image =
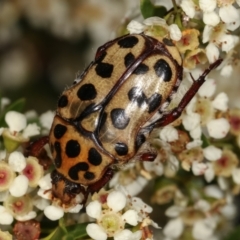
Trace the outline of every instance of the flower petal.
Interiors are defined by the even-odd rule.
[[[163,231],[164,235],[170,238],[179,238],[183,231],[183,226],[184,228],[183,222],[181,218],[175,218],[177,219],[173,219],[169,221],[168,222],[164,228]]]
[[[178,132],[174,127],[169,125],[170,126],[166,126],[161,129],[160,134],[160,138],[165,141],[167,142],[171,142],[177,140],[178,140]]]
[[[215,26],[220,22],[220,19],[217,13],[213,11],[214,12],[205,12],[203,15],[203,19],[204,23],[208,25]]]
[[[99,201],[96,200],[91,202],[87,205],[86,209],[86,213],[91,217],[97,219],[101,216],[102,208],[101,210],[101,205]]]
[[[219,159],[220,157],[221,159],[222,154],[222,150],[212,145],[209,146],[203,149],[203,154],[205,158],[211,161],[215,161]]]
[[[235,22],[239,20],[239,14],[237,10],[233,5],[229,4],[229,5],[221,7],[219,10],[219,15],[222,21],[226,23]]]
[[[102,228],[98,225],[94,223],[91,223],[87,225],[86,229],[87,233],[92,239],[97,240],[105,240],[107,239],[107,235]]]
[[[28,186],[29,181],[27,177],[23,175],[18,175],[13,181],[13,182],[10,187],[9,189],[9,193],[10,192],[12,196],[16,197],[20,197],[24,195],[27,192]]]
[[[8,111],[5,116],[5,120],[8,125],[11,132],[15,132],[14,131],[18,132],[24,129],[25,128],[27,123],[25,115],[21,113],[14,111]]]
[[[44,209],[44,213],[46,217],[53,221],[57,220],[63,217],[64,213],[63,209],[59,207],[51,205],[49,206],[48,206]]]
[[[218,118],[220,119],[216,119],[210,120],[207,124],[207,129],[210,136],[211,137],[218,139],[224,138],[226,136],[230,129],[230,125],[228,121],[224,118]]]
[[[203,11],[204,12],[211,12],[215,10],[213,9],[215,9],[217,5],[217,1],[215,0],[199,0],[199,6]]]
[[[13,171],[17,172],[21,172],[26,166],[26,160],[22,153],[18,151],[16,151],[12,152],[9,156],[9,158],[8,162],[9,166],[13,169]]]
[[[172,23],[169,27],[169,30],[171,39],[176,40],[174,41],[179,41],[181,39],[182,35],[181,31],[178,26],[179,25],[173,24]]]
[[[129,210],[122,215],[122,219],[128,223],[129,224],[133,226],[136,226],[138,223],[138,215],[136,211],[131,209]]]
[[[113,211],[117,212],[121,210],[125,207],[126,203],[127,199],[126,201],[126,196],[121,192],[118,191],[114,191],[110,193],[107,198],[107,203],[110,209],[111,208]]]
[[[143,32],[145,28],[145,26],[137,21],[136,20],[132,20],[127,26],[127,30],[128,30],[130,34],[138,34]]]

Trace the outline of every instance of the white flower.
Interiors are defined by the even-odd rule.
[[[46,207],[50,205],[50,201],[41,197],[37,196],[33,199],[33,202],[34,206],[35,206],[39,209],[43,211]]]
[[[226,179],[227,178],[221,177],[219,176],[217,179],[218,185],[221,190],[226,191],[229,187],[229,185]]]
[[[209,185],[204,188],[204,193],[209,197],[210,197],[218,199],[222,199],[224,197],[223,193],[220,188],[216,185]]]
[[[40,135],[40,127],[35,123],[31,123],[33,124],[28,124],[26,128],[23,130],[22,135],[23,137],[27,138],[38,135],[39,133]]]
[[[38,185],[39,185],[41,189],[46,190],[47,190],[51,189],[52,185],[52,182],[51,175],[52,174],[48,173],[39,180]]]
[[[187,149],[190,149],[201,146],[202,144],[202,140],[198,139],[194,139],[196,140],[189,142],[186,146]]]
[[[200,199],[194,204],[194,208],[200,210],[204,212],[209,211],[211,209],[211,205],[208,201],[201,199]]]
[[[207,218],[209,219],[204,219],[196,222],[193,227],[193,237],[196,239],[203,240],[208,239],[213,235],[216,224],[214,218]]]
[[[86,212],[90,217],[95,218],[100,218],[102,210],[101,207],[101,203],[98,201],[96,200],[91,202],[87,205],[86,210]]]
[[[237,168],[232,171],[232,176],[233,180],[236,184],[240,185],[240,168]]]
[[[239,12],[237,10],[233,5],[229,4],[230,5],[220,7],[219,11],[219,15],[222,21],[226,23],[234,22],[239,21],[240,15],[239,17]]]
[[[216,89],[216,83],[215,79],[212,79],[208,78],[203,84],[198,91],[199,96],[204,97],[210,98],[215,93]]]
[[[94,223],[91,223],[87,225],[86,229],[87,233],[92,239],[101,240],[105,240],[107,239],[107,235],[102,228],[98,225]]]
[[[169,125],[164,127],[163,127],[160,132],[160,138],[165,141],[167,142],[171,142],[177,140],[178,140],[178,132],[173,126]]]
[[[138,223],[138,215],[136,211],[131,209],[129,210],[122,215],[122,219],[128,223],[129,224],[133,226],[136,226]]]
[[[42,126],[47,129],[50,130],[50,129],[52,125],[53,119],[55,114],[54,112],[49,110],[49,111],[46,112],[42,114],[41,115],[39,118],[39,120]]]
[[[9,166],[11,167],[13,171],[17,172],[21,172],[26,166],[26,160],[22,153],[18,151],[16,151],[12,152],[9,156],[8,161]]]
[[[220,19],[216,12],[207,12],[203,14],[203,22],[207,25],[216,26],[218,23],[219,25]]]
[[[138,220],[141,222],[142,220],[148,216],[148,214],[152,212],[153,208],[145,203],[145,202],[141,201],[143,200],[137,197],[132,197],[131,204],[133,204],[131,208],[137,212],[138,212],[139,218]]]
[[[137,34],[141,33],[145,30],[145,26],[137,21],[136,20],[132,20],[127,26],[127,30],[128,30],[130,34]]]
[[[184,226],[183,222],[181,218],[175,218],[177,219],[173,219],[169,221],[168,222],[164,228],[163,231],[164,235],[170,238],[179,238],[181,235],[183,231],[184,227]]]
[[[114,211],[117,212],[121,210],[125,207],[126,203],[126,198],[124,194],[118,191],[114,191],[110,193],[107,198],[107,203],[109,207],[110,208]]]
[[[205,158],[211,161],[215,161],[221,158],[222,154],[222,150],[212,145],[209,146],[203,149],[203,154]]]
[[[13,220],[14,220],[12,215],[8,212],[7,212],[5,207],[0,205],[0,224],[4,225],[8,225],[12,224]]]
[[[180,5],[181,7],[188,17],[193,18],[195,15],[195,5],[193,1],[191,0],[182,0]]]
[[[19,215],[15,216],[16,220],[21,221],[27,221],[35,218],[37,215],[35,211],[31,211],[26,214],[24,215]]]
[[[114,236],[114,240],[140,240],[142,236],[142,231],[139,230],[139,231],[134,232],[134,233],[127,229],[124,229],[124,230],[118,233]]]
[[[26,126],[27,123],[26,118],[24,115],[24,114],[14,111],[8,111],[5,116],[5,120],[8,125],[11,132],[19,132],[23,130]]]
[[[219,37],[219,41],[223,44],[221,44],[221,48],[223,52],[228,52],[234,48],[237,44],[239,41],[239,37],[232,35],[224,34]]]
[[[188,115],[183,115],[182,120],[183,125],[186,130],[189,131],[190,131],[196,128],[200,123],[200,115],[197,113],[193,113]]]
[[[169,31],[171,39],[176,40],[174,41],[179,41],[181,39],[182,35],[181,31],[177,25],[175,24],[171,24],[169,27]]]
[[[27,177],[23,175],[18,175],[13,181],[13,182],[10,187],[9,189],[9,193],[10,192],[12,196],[16,197],[20,197],[24,195],[25,194],[26,194],[28,187],[28,185],[29,181]]]
[[[166,213],[165,211],[166,216],[173,218],[177,217],[184,209],[183,207],[174,205],[170,207],[166,210]]]
[[[220,119],[216,119],[210,120],[207,124],[207,129],[210,136],[214,138],[219,139],[224,138],[227,134],[229,132],[230,126],[229,122],[224,118],[218,118]]]
[[[211,12],[215,9],[217,5],[217,1],[215,0],[199,0],[199,6],[203,11],[204,12]]]
[[[215,177],[215,173],[213,169],[213,167],[211,163],[207,163],[207,167],[208,167],[206,171],[204,173],[204,178],[205,178],[207,182],[211,182],[214,178]]]
[[[196,176],[203,175],[204,173],[207,169],[208,168],[206,164],[201,162],[196,162],[195,160],[192,164],[192,170],[194,175]]]
[[[91,217],[96,219],[97,223],[93,223],[88,225],[87,230],[87,234],[94,239],[99,239],[96,234],[91,232],[92,229],[97,229],[95,230],[105,239],[107,235],[108,237],[112,237],[115,239],[121,239],[120,236],[125,236],[126,232],[125,233],[121,233],[124,229],[125,222],[135,227],[141,219],[138,210],[134,209],[138,204],[137,199],[134,203],[134,206],[128,204],[126,195],[125,191],[112,191],[107,195],[106,204],[104,201],[103,205],[97,200],[90,202],[86,208],[86,213]],[[131,235],[132,237],[136,237],[135,235]]]
[[[53,221],[57,220],[63,217],[64,213],[63,209],[59,207],[51,205],[49,206],[48,206],[44,209],[44,213],[46,217]]]
[[[222,92],[218,94],[212,102],[214,108],[224,112],[228,109],[228,102],[229,100],[227,94],[224,92]]]
[[[212,63],[218,59],[220,54],[219,51],[218,47],[214,44],[213,43],[209,43],[206,48],[206,54],[208,59],[210,63]]]
[[[228,77],[230,77],[233,71],[233,67],[230,65],[225,65],[227,66],[223,66],[220,72],[221,76]]]

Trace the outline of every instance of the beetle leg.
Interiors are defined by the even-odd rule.
[[[110,181],[114,174],[114,173],[113,169],[109,168],[108,168],[104,174],[101,179],[100,179],[96,182],[91,185],[88,186],[87,191],[88,193],[92,193],[97,192]]]
[[[169,112],[165,114],[159,119],[154,122],[147,127],[153,128],[158,127],[162,127],[167,125],[171,123],[176,120],[180,116],[187,105],[192,99],[195,95],[199,89],[205,81],[205,78],[211,71],[212,70],[220,65],[222,61],[222,59],[218,59],[218,60],[211,64],[202,74],[197,80],[193,79],[193,77],[191,76],[193,80],[193,84],[185,94],[177,107],[173,109]]]
[[[39,156],[41,152],[45,144],[46,145],[49,141],[49,137],[47,136],[45,136],[31,143],[30,144],[27,148],[25,152],[25,154],[29,156],[29,155],[36,156],[37,158],[38,154]]]
[[[147,153],[142,153],[139,157],[141,158],[138,160],[142,161],[145,161],[150,162],[154,161],[157,156],[157,154],[155,153],[145,152]]]
[[[39,159],[40,166],[41,164],[46,171],[52,163],[52,161],[49,156],[48,156],[46,151],[44,148],[45,145],[49,143],[49,137],[47,136],[45,136],[38,139],[39,140],[34,141],[25,149],[24,154],[27,158],[29,156],[33,156]]]

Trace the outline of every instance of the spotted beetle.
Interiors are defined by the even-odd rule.
[[[179,52],[171,40],[167,38],[160,39],[142,34],[130,34],[118,38],[106,43],[98,49],[94,60],[81,75],[77,77],[72,86],[64,91],[59,100],[49,137],[45,137],[37,146],[44,145],[48,140],[52,154],[55,170],[51,173],[53,186],[52,192],[54,197],[60,199],[62,203],[69,204],[77,194],[82,193],[86,196],[90,193],[96,192],[108,182],[113,175],[112,164],[122,164],[126,163],[135,156],[154,128],[162,127],[176,120],[204,82],[207,74],[221,63],[220,59],[210,65],[192,85],[181,100],[178,106],[170,111],[166,110],[181,82],[183,74],[182,59]],[[145,161],[154,160],[157,154],[149,152],[141,152],[139,159]]]

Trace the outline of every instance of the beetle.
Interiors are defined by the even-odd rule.
[[[125,164],[137,154],[153,129],[165,126],[176,120],[204,82],[207,74],[221,63],[221,58],[210,65],[197,80],[193,79],[193,83],[181,100],[177,107],[169,111],[165,111],[181,83],[183,75],[182,58],[176,47],[170,39],[153,37],[142,34],[129,34],[110,41],[98,48],[94,59],[83,73],[78,75],[72,86],[64,91],[58,101],[58,105],[49,136],[45,138],[34,147],[43,146],[48,140],[52,154],[55,168],[51,175],[53,186],[52,192],[54,197],[60,199],[63,204],[68,204],[80,193],[87,197],[89,193],[97,192],[110,180],[114,172],[112,168],[113,164]],[[147,161],[153,161],[157,155],[153,152],[141,152],[138,160]]]

